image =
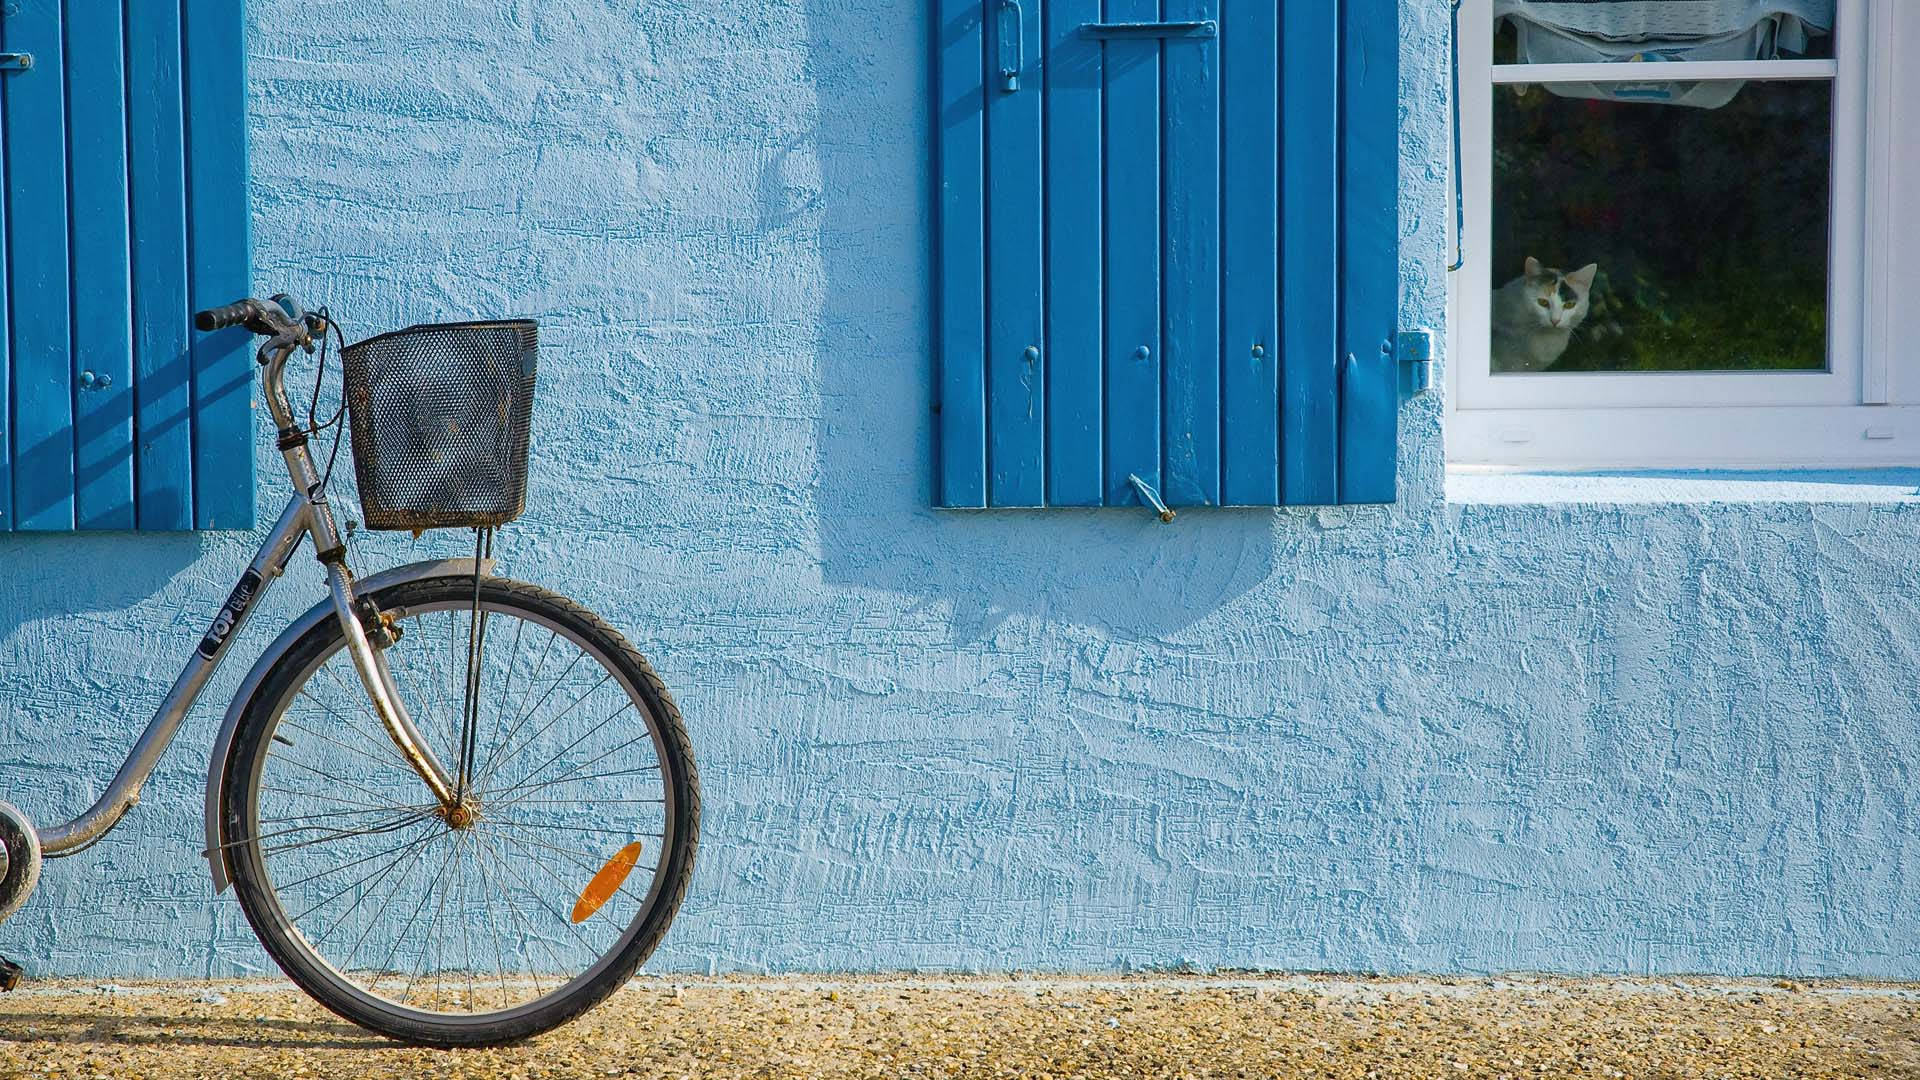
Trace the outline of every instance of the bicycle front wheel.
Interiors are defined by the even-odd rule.
[[[699,813],[696,770],[677,708],[645,660],[603,621],[557,594],[503,578],[444,577],[399,584],[372,595],[400,633],[385,653],[401,698],[440,762],[463,776],[469,811],[451,813],[437,803],[376,720],[332,618],[301,637],[266,676],[245,709],[227,762],[223,814],[236,897],[265,947],[290,978],[332,1011],[362,1026],[408,1042],[446,1047],[499,1045],[524,1039],[569,1021],[616,991],[656,947],[684,894],[693,863]]]

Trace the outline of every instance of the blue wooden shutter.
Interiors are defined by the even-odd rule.
[[[0,200],[5,235],[0,314],[0,528],[13,530],[251,528],[254,523],[250,353],[242,330],[194,340],[188,320],[193,308],[227,302],[249,292],[242,0],[149,3],[145,0],[17,0],[0,19],[3,50],[32,59],[0,75],[6,181]]]
[[[937,0],[937,219],[939,504],[947,507],[1138,506],[1137,478],[1175,506],[1370,503],[1394,501],[1399,377],[1389,349],[1397,310],[1398,0]]]

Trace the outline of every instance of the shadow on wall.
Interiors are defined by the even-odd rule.
[[[158,697],[148,698],[146,685],[129,697],[134,675],[155,672],[164,685],[200,635],[202,617],[210,618],[224,585],[211,587],[190,613],[136,612],[138,605],[158,594],[205,551],[206,534],[110,532],[0,533],[0,748],[0,761],[16,799],[31,814],[80,801],[73,757],[50,751],[44,739],[73,740],[81,730],[70,722],[78,706],[105,732],[142,724]]]
[[[184,532],[21,532],[0,534],[0,651],[15,648],[14,636],[24,625],[44,620],[80,618],[99,612],[124,618],[131,627],[137,605],[162,591],[177,575],[204,554],[207,534]],[[197,627],[203,615],[210,618],[226,585],[210,586],[203,609],[190,612],[186,622]],[[179,630],[181,659],[200,630]]]
[[[932,147],[931,5],[913,5],[917,18],[904,24],[880,18],[852,0],[812,0],[808,7],[810,68],[819,108],[820,238],[824,274],[818,380],[822,396],[817,427],[819,536],[824,575],[831,583],[891,591],[951,605],[958,632],[979,638],[1014,614],[1102,626],[1124,636],[1152,636],[1182,629],[1252,589],[1274,572],[1280,514],[1262,509],[1183,511],[1176,522],[1164,525],[1145,509],[989,511],[935,511],[933,501],[933,424]],[[779,178],[762,178],[761,193],[780,190]]]

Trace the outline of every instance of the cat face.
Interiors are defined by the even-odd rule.
[[[1535,257],[1527,257],[1523,277],[1516,283],[1526,302],[1525,310],[1541,328],[1571,330],[1583,321],[1590,308],[1591,289],[1597,273],[1597,264],[1589,264],[1571,273],[1552,268],[1545,268]]]

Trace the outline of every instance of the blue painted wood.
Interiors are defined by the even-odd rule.
[[[1339,111],[1334,105],[1340,95],[1340,5],[1319,0],[1289,0],[1282,14],[1281,138],[1283,231],[1281,261],[1284,362],[1281,377],[1281,495],[1286,504],[1321,505],[1338,502],[1340,376],[1339,295]]]
[[[1046,33],[1047,355],[1047,503],[1057,506],[1097,506],[1103,503],[1103,244],[1102,123],[1103,73],[1101,44],[1079,32],[1079,26],[1099,20],[1099,0],[1056,0],[1047,6]]]
[[[127,80],[129,89],[130,197],[132,228],[131,262],[134,285],[136,520],[142,530],[181,530],[193,527],[191,371],[188,354],[187,243],[179,7],[166,3],[132,3],[128,5]]]
[[[12,409],[12,355],[10,345],[10,304],[11,284],[2,259],[0,262],[0,531],[11,531],[15,526],[13,499],[13,484],[16,471],[11,450],[13,438]],[[5,184],[0,184],[0,221],[4,221],[8,210]],[[5,167],[6,149],[4,139],[0,139],[0,169]]]
[[[1221,416],[1221,120],[1218,43],[1213,37],[1174,37],[1165,41],[1164,197],[1165,329],[1163,369],[1165,501],[1175,506],[1220,504]],[[1165,19],[1176,21],[1210,21],[1216,13],[1215,0],[1166,0]]]
[[[1161,247],[1160,212],[1161,44],[1150,38],[1106,41],[1103,73],[1106,91],[1106,353],[1105,500],[1109,505],[1140,505],[1131,478],[1136,476],[1157,488],[1161,487]],[[1152,21],[1158,17],[1158,0],[1108,0],[1107,22]]]
[[[996,74],[987,91],[987,158],[992,172],[987,203],[988,352],[987,357],[989,505],[1001,507],[1045,506],[1045,285],[1043,280],[1042,79],[1041,13],[1036,3],[1030,11],[1017,0],[986,0],[995,29],[990,67]]]
[[[61,0],[16,0],[17,6],[0,21],[5,51],[33,54],[33,68],[0,77],[0,98],[4,99],[7,201],[6,260],[13,293],[11,336],[14,423],[12,437],[14,528],[24,530],[71,530],[74,524],[74,383],[70,357],[64,57]]]
[[[1278,13],[1273,0],[1222,0],[1222,49],[1223,126],[1228,135],[1223,147],[1222,261],[1224,265],[1222,391],[1222,500],[1229,505],[1271,506],[1279,503],[1279,376],[1282,339],[1279,330],[1279,226]],[[1321,4],[1324,0],[1294,0],[1287,8]]]
[[[132,338],[122,0],[68,0],[67,42],[71,228],[73,372],[94,372],[93,386],[82,386],[75,395],[74,439],[76,459],[75,524],[80,529],[134,529],[134,503]]]
[[[1390,345],[1398,310],[1398,0],[1345,0],[1342,75],[1343,118],[1342,220],[1342,349],[1351,357],[1341,399],[1339,499],[1344,503],[1389,503],[1396,499],[1398,383]]]
[[[193,0],[185,10],[189,250],[190,254],[189,306],[197,311],[250,294],[250,250],[247,199],[246,81],[243,0]],[[252,529],[255,516],[250,334],[237,328],[210,335],[198,335],[191,341],[194,523],[198,529]]]
[[[937,285],[939,299],[938,504],[947,507],[982,507],[986,506],[985,279],[985,56],[982,0],[937,0],[937,153],[938,188]]]

